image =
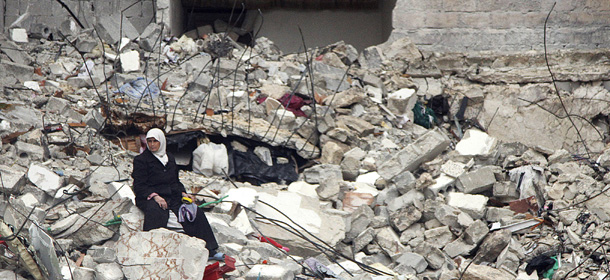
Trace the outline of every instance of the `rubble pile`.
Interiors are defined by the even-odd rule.
[[[207,214],[223,252],[236,258],[235,269],[223,275],[229,279],[471,279],[606,278],[608,271],[605,242],[610,220],[608,201],[610,150],[605,147],[610,129],[606,103],[610,98],[608,50],[552,52],[548,57],[556,82],[551,79],[542,53],[422,53],[406,37],[361,51],[341,42],[304,53],[284,54],[266,38],[257,38],[253,47],[237,43],[223,33],[208,33],[195,39],[167,37],[162,26],[153,23],[142,32],[120,32],[119,23],[108,19],[95,27],[56,41],[20,38],[2,38],[0,114],[2,200],[0,229],[3,279],[201,279],[208,263],[204,241],[164,229],[141,232],[143,215],[133,204],[130,177],[132,161],[141,149],[140,135],[152,127],[163,127],[170,136],[203,131],[207,137],[196,135],[200,149],[186,156],[185,167],[193,156],[192,170],[180,171],[182,183],[210,210]],[[249,153],[259,162],[254,171],[236,174],[240,161],[228,159]],[[219,138],[231,140],[212,143]]]

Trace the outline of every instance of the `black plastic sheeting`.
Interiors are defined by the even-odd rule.
[[[295,152],[287,148],[269,146],[264,143],[252,140],[234,136],[223,137],[214,135],[208,135],[201,131],[188,131],[190,132],[179,133],[166,135],[167,145],[175,147],[179,150],[184,149],[190,149],[191,154],[196,146],[196,139],[202,137],[208,137],[213,143],[221,143],[225,145],[227,149],[229,162],[229,176],[241,182],[249,182],[254,185],[258,185],[271,182],[283,184],[290,184],[298,179],[297,164],[295,161]],[[273,161],[273,166],[268,166],[254,154],[254,148],[258,146],[263,146],[269,148]],[[231,145],[231,141],[236,141],[248,147],[248,152],[243,152],[234,150]],[[288,163],[284,164],[277,163],[277,157],[282,157],[288,159]]]
[[[271,182],[275,182],[281,184],[290,184],[298,179],[297,167],[291,153],[281,148],[265,146],[270,149],[273,161],[273,165],[269,166],[253,153],[254,147],[249,147],[246,153],[232,149],[230,143],[226,143],[229,159],[229,168],[231,172],[229,175],[236,178],[238,181],[249,182],[254,185],[258,185]],[[290,161],[285,164],[277,164],[277,157],[284,157]]]

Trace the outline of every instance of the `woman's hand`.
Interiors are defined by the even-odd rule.
[[[162,209],[167,210],[167,206],[168,207],[166,200],[165,202],[165,199],[158,195],[157,195],[152,198],[158,203],[158,204]]]

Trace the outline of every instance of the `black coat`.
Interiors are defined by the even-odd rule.
[[[142,153],[134,158],[132,176],[134,184],[133,188],[136,196],[136,206],[144,212],[144,219],[143,230],[146,231],[166,226],[169,218],[169,211],[161,208],[154,199],[148,200],[148,196],[154,192],[166,200],[169,209],[177,215],[181,202],[182,192],[186,192],[184,186],[179,180],[178,169],[174,157],[168,153],[168,161],[165,166],[147,149]],[[186,234],[192,236],[202,239],[206,241],[206,247],[212,256],[218,247],[213,231],[202,209],[198,208],[195,220],[192,222],[185,222],[181,223]]]
[[[178,170],[174,156],[168,153],[168,161],[165,166],[147,149],[142,153],[134,158],[132,175],[134,187],[133,186],[136,197],[136,204],[139,208],[145,202],[150,194],[155,193],[162,197],[170,204],[170,202],[179,203],[183,192],[185,192],[185,188],[179,180]]]

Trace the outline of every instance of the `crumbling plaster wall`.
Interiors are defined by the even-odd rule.
[[[345,11],[325,10],[320,11],[274,10],[263,11],[264,20],[259,18],[255,26],[259,26],[263,22],[260,32],[260,36],[268,37],[285,52],[295,52],[303,49],[303,43],[299,31],[301,27],[307,47],[322,47],[342,40],[360,50],[373,45],[381,44],[387,40],[392,30],[391,17],[395,0],[382,1],[378,10],[349,10]]]
[[[393,37],[409,36],[420,49],[438,51],[472,51],[493,50],[510,51],[543,50],[544,21],[554,3],[557,2],[547,24],[547,46],[551,49],[590,49],[610,47],[610,1],[605,0],[572,1],[534,0],[398,0],[393,15]]]
[[[66,32],[67,22],[72,19],[67,10],[56,0],[0,0],[0,11],[3,16],[0,20],[0,26],[4,30],[14,27],[20,27],[28,29],[31,32],[39,26],[48,27]],[[93,27],[96,19],[101,16],[116,15],[123,11],[124,15],[134,26],[140,33],[150,22],[154,21],[156,5],[157,0],[130,0],[126,1],[116,0],[97,1],[93,0],[62,0],[61,2],[65,3],[85,27]]]

